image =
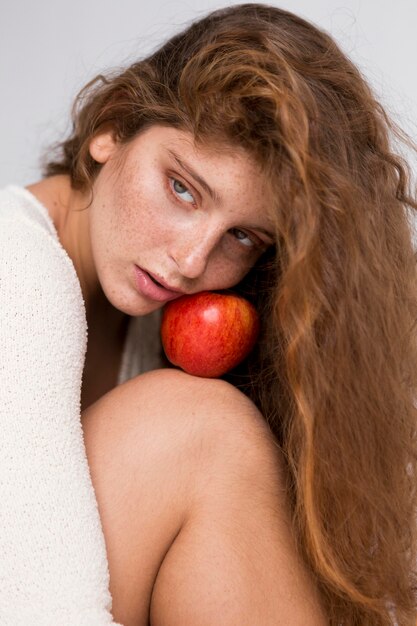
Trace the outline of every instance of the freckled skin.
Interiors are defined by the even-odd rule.
[[[273,231],[270,215],[273,204],[267,182],[259,167],[243,149],[217,144],[197,145],[189,132],[166,126],[155,125],[140,133],[126,144],[116,142],[111,132],[102,133],[91,140],[89,148],[91,156],[101,167],[93,183],[92,194],[72,189],[68,176],[54,176],[28,187],[48,209],[62,244],[73,262],[79,278],[87,310],[91,312],[91,321],[109,309],[115,314],[137,316],[152,312],[164,305],[139,293],[136,287],[134,273],[135,265],[158,276],[171,287],[189,294],[205,291],[228,289],[239,282],[273,240],[258,229]],[[214,197],[172,157],[172,151],[215,191]]]
[[[153,126],[135,139],[126,147],[119,148],[110,144],[104,157],[105,161],[95,183],[93,203],[89,209],[92,254],[99,280],[108,299],[119,309],[131,315],[142,315],[161,307],[161,303],[150,300],[136,292],[133,277],[133,263],[159,275],[172,287],[191,293],[207,290],[226,289],[238,283],[269,244],[263,240],[263,249],[245,246],[229,230],[251,224],[268,227],[267,210],[270,200],[263,188],[261,173],[244,152],[236,150],[234,154],[206,149],[197,149],[189,133],[166,127]],[[167,153],[167,149],[174,149],[221,195],[221,204],[217,204]],[[178,177],[187,190],[177,197],[169,185],[169,176]],[[194,198],[196,203],[185,202]]]
[[[206,377],[219,377],[234,367],[249,354],[255,343],[259,330],[259,322],[257,313],[252,304],[237,295],[231,294],[219,294],[211,292],[204,292],[189,296],[185,296],[165,305],[161,328],[161,338],[167,357],[173,364],[178,365],[189,374]]]

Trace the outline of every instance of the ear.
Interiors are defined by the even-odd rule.
[[[113,131],[106,131],[108,132],[103,132],[95,136],[90,142],[89,147],[89,151],[92,158],[97,162],[103,164],[107,162],[109,158],[113,155],[117,147],[117,143],[114,137]]]

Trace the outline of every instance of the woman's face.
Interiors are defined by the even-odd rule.
[[[244,151],[207,147],[197,148],[190,133],[170,127],[156,125],[147,129],[126,145],[115,143],[110,133],[97,136],[90,144],[91,155],[103,165],[94,183],[94,198],[89,210],[91,248],[98,278],[108,300],[118,309],[130,315],[142,315],[161,307],[166,301],[181,296],[158,285],[155,280],[174,290],[189,294],[205,290],[229,289],[240,281],[260,256],[273,243],[273,228],[267,217],[271,199],[260,170]]]

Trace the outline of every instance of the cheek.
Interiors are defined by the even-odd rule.
[[[147,171],[133,176],[128,174],[120,190],[119,199],[119,209],[123,217],[123,228],[133,228],[136,234],[154,238],[163,237],[167,233],[172,232],[176,225],[176,216],[159,176],[151,171]]]
[[[206,277],[207,289],[210,290],[231,288],[237,285],[251,269],[252,265],[236,264],[224,258],[218,258],[211,261]]]

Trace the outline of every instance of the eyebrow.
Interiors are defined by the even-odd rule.
[[[214,201],[220,204],[220,197],[218,193],[208,185],[208,183],[197,173],[187,164],[179,157],[177,153],[170,149],[167,149],[168,153],[172,156],[179,166],[189,174],[210,196]]]
[[[198,182],[203,189],[208,193],[213,200],[219,204],[222,203],[219,194],[212,188],[208,184],[205,180],[186,163],[182,160],[174,150],[167,148],[167,152],[171,155],[180,167],[190,175],[194,180]],[[258,226],[254,225],[248,227],[263,233],[271,239],[273,244],[275,242],[275,236],[273,232]]]

